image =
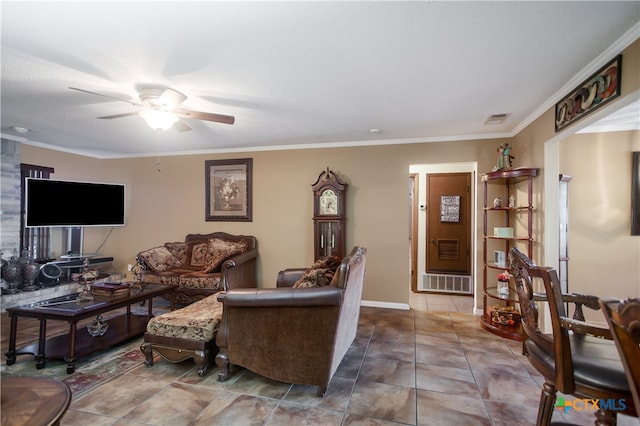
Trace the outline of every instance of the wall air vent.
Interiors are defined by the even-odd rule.
[[[498,124],[502,123],[508,118],[510,114],[508,113],[502,113],[500,114],[493,114],[488,117],[484,124],[486,125],[493,124]]]
[[[418,291],[437,292],[463,294],[473,294],[472,285],[472,277],[469,275],[460,275],[438,274],[427,273],[423,275],[423,280],[418,287]]]

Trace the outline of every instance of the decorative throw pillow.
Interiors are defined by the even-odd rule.
[[[329,285],[335,272],[329,269],[323,268],[321,269],[310,269],[306,271],[303,275],[293,286],[294,288],[313,287],[324,286]]]
[[[244,253],[247,249],[247,244],[243,242],[238,243],[232,242],[217,238],[213,238],[208,241],[206,262],[204,272],[209,273],[214,271],[227,259],[233,256]]]
[[[172,242],[170,243],[165,243],[165,247],[171,252],[182,265],[186,265],[189,253],[188,251],[190,247],[189,243],[181,242]]]
[[[326,256],[328,257],[318,259],[303,275],[292,287],[296,288],[305,287],[312,287],[329,285],[332,281],[335,273],[341,262],[339,258],[335,256]]]
[[[164,246],[156,247],[139,253],[139,256],[143,259],[150,269],[156,272],[164,272],[182,265],[180,261]]]
[[[339,267],[341,263],[341,259],[336,256],[329,256],[316,260],[310,269],[331,269],[335,270]]]
[[[190,266],[195,267],[204,267],[206,263],[207,256],[207,252],[208,242],[203,242],[201,243],[193,243],[190,260]]]

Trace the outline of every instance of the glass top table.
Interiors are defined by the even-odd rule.
[[[146,284],[140,288],[131,288],[129,294],[118,297],[94,297],[92,301],[82,298],[80,293],[49,299],[26,305],[8,308],[6,310],[11,321],[10,330],[9,349],[6,355],[7,365],[15,364],[17,355],[28,354],[34,355],[37,369],[45,368],[47,359],[64,359],[67,363],[67,374],[75,372],[75,363],[78,358],[122,342],[145,332],[147,323],[153,316],[153,297],[171,295],[171,309],[173,309],[173,285]],[[20,317],[36,318],[40,322],[38,342],[16,350],[16,339],[18,331],[18,321]],[[48,320],[66,321],[69,325],[69,333],[49,338],[46,335],[46,324]],[[105,324],[103,334],[94,336],[86,329],[77,327],[78,321],[95,316],[94,323]],[[148,306],[147,315],[133,315],[130,307],[137,303],[144,303]],[[101,314],[125,307],[127,312],[111,318],[106,322],[101,319]]]

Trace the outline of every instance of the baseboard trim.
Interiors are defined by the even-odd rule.
[[[410,310],[410,306],[409,304],[374,301],[361,300],[361,306],[374,307],[390,309]]]

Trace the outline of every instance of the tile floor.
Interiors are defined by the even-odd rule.
[[[217,383],[215,367],[204,377],[198,376],[190,360],[176,365],[159,359],[151,369],[142,365],[73,400],[62,421],[62,425],[278,425],[534,425],[542,380],[521,354],[521,344],[491,335],[480,328],[478,318],[471,314],[472,298],[465,296],[431,295],[420,294],[411,296],[412,307],[410,311],[362,307],[357,337],[334,377],[324,398],[317,398],[313,387],[272,382],[243,369],[225,383]],[[559,411],[554,414],[554,420],[581,425],[593,424],[593,413],[570,411],[564,415]],[[639,420],[619,415],[619,425],[640,426]]]

